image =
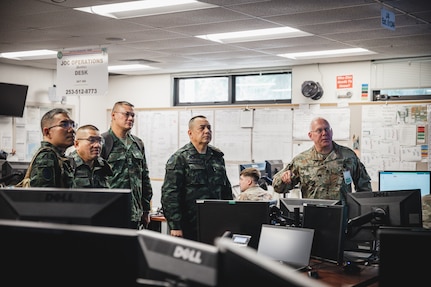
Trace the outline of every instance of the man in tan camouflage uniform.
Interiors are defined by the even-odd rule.
[[[429,194],[422,197],[422,207],[423,223],[423,227],[429,229],[431,229],[431,195]]]
[[[304,198],[330,199],[339,199],[345,201],[345,193],[352,192],[352,188],[351,184],[353,183],[357,192],[362,191],[372,191],[371,180],[364,166],[353,150],[347,147],[338,145],[332,140],[333,132],[327,120],[319,117],[312,120],[308,134],[309,138],[314,142],[314,146],[298,155],[282,170],[277,173],[273,178],[273,187],[276,192],[281,193],[287,192],[300,183],[300,189]]]
[[[240,194],[238,195],[237,200],[272,200],[272,194],[266,190],[265,190],[259,186],[258,182],[261,176],[260,171],[255,168],[244,168],[240,173],[239,185],[240,189]]]
[[[162,186],[162,194],[161,201],[165,217],[167,220],[171,236],[182,237],[193,240],[197,240],[197,212],[196,199],[231,199],[233,198],[231,185],[227,176],[223,152],[209,144],[212,138],[212,133],[211,126],[206,117],[199,115],[190,119],[188,133],[190,142],[175,152],[167,161],[164,182]]]
[[[131,103],[124,101],[120,101],[114,104],[111,115],[111,126],[108,132],[103,134],[109,136],[112,143],[112,148],[106,158],[113,171],[113,176],[107,178],[110,188],[131,189],[132,193],[132,212],[131,223],[133,228],[147,227],[150,220],[149,214],[150,210],[150,203],[153,195],[145,153],[144,147],[141,139],[131,134],[130,131],[133,127],[135,118],[134,107]],[[105,143],[107,142],[107,138],[105,138]]]

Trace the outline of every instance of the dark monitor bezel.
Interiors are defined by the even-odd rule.
[[[0,114],[2,116],[23,117],[28,91],[29,86],[27,85],[20,84],[6,83],[0,82],[0,97],[1,101]]]
[[[410,190],[376,191],[364,192],[346,193],[346,204],[348,208],[347,214],[348,222],[348,231],[347,238],[351,241],[375,241],[377,236],[376,232],[379,226],[396,227],[422,227],[422,203],[420,189],[412,189]],[[364,218],[368,214],[379,209],[384,209],[389,216],[374,218],[363,223],[360,217]],[[354,219],[361,224],[358,227]]]
[[[34,187],[26,188],[14,188],[2,187],[0,190],[0,218],[31,221],[52,222],[58,223],[127,228],[131,228],[131,190],[124,189],[82,188],[78,189],[56,188],[38,188]]]
[[[429,266],[426,264],[417,264],[418,256],[427,254],[431,254],[431,230],[419,228],[387,228],[383,227],[378,230],[379,248],[379,286],[384,287],[401,286],[405,286],[409,285],[414,286],[421,285],[429,280]]]
[[[139,265],[139,248],[136,230],[129,229],[43,222],[15,220],[0,220],[1,255],[0,266],[2,273],[2,282],[16,286],[99,286],[134,286],[138,277]],[[17,276],[17,267],[22,274]]]
[[[197,208],[198,241],[208,244],[214,245],[215,239],[222,236],[227,232],[238,234],[250,235],[251,237],[248,246],[257,249],[261,230],[261,224],[271,224],[271,206],[274,205],[274,201],[251,201],[221,200],[196,200]]]
[[[149,230],[141,230],[137,232],[138,238],[141,251],[141,258],[139,282],[142,283],[151,282],[160,284],[159,286],[217,286],[218,249],[214,246],[195,241],[169,235]],[[162,285],[168,283],[171,285]]]
[[[396,189],[404,189],[402,190],[421,188],[421,186],[417,186],[416,184],[419,174],[426,174],[428,177],[428,190],[421,190],[421,196],[424,196],[430,194],[431,184],[431,171],[427,171],[405,170],[380,170],[378,173],[378,191],[388,191]],[[382,176],[389,173],[399,175],[416,175],[415,178],[412,178],[404,180],[398,180],[396,181],[392,180],[393,184],[389,187],[382,186]]]
[[[305,228],[314,229],[314,235],[311,253],[312,258],[341,265],[344,261],[344,248],[346,225],[347,220],[346,218],[345,205],[323,205],[305,204],[304,207],[302,222],[302,227]]]

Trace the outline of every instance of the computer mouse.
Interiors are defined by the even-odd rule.
[[[312,278],[317,279],[319,278],[319,274],[317,270],[312,270],[308,271],[308,276]]]

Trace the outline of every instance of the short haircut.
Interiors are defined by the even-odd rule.
[[[255,168],[251,167],[250,168],[246,168],[244,169],[240,172],[240,176],[247,177],[251,177],[256,184],[261,177],[261,174],[259,170]]]
[[[69,117],[70,117],[70,113],[65,109],[61,108],[55,108],[47,112],[42,116],[41,121],[41,129],[43,133],[43,128],[51,126],[55,116],[58,114],[63,114],[68,116]]]
[[[89,124],[81,126],[77,129],[77,132],[81,130],[88,130],[99,131],[99,130],[96,126]]]
[[[191,128],[196,118],[197,120],[197,118],[208,119],[203,115],[195,115],[197,116],[193,116],[189,121],[189,125],[188,123],[189,130]]]
[[[125,105],[133,108],[134,106],[134,105],[127,101],[119,101],[115,103],[113,107],[112,112],[115,112],[118,107]]]

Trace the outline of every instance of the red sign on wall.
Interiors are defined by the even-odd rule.
[[[337,89],[342,89],[353,88],[353,75],[345,75],[341,76],[337,76],[336,79],[337,84],[336,82]]]

